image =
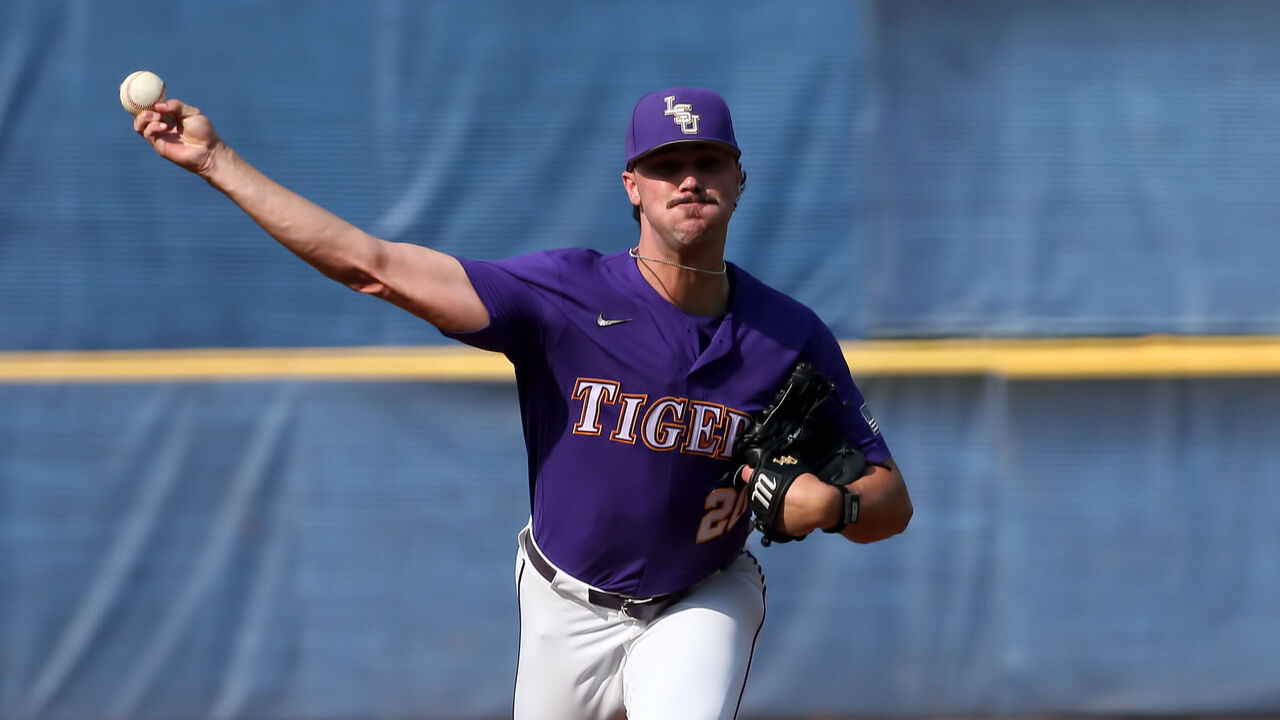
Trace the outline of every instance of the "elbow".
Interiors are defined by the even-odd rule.
[[[383,296],[387,291],[386,285],[378,280],[376,276],[356,266],[323,261],[310,261],[313,266],[328,278],[357,292],[378,296]]]
[[[848,539],[859,544],[870,544],[885,540],[905,532],[914,514],[914,509],[909,497],[905,497],[888,507],[878,507],[874,522],[870,522],[860,528],[857,524],[850,526],[851,532],[844,533]]]
[[[331,279],[357,292],[386,299],[393,293],[385,280],[391,261],[387,242],[366,236],[370,242],[359,248],[359,252],[350,252],[340,257],[333,257],[321,266],[322,271]]]
[[[885,537],[889,537],[905,532],[914,514],[914,507],[908,495],[904,492],[902,497],[894,509],[887,524],[888,535]]]
[[[385,284],[378,281],[361,273],[354,277],[344,279],[334,278],[351,289],[359,293],[370,295],[384,299],[389,299],[391,293],[389,289]]]
[[[904,480],[895,467],[894,474],[896,480],[886,502],[883,525],[886,533],[884,537],[890,537],[903,533],[907,528],[914,514],[914,509],[912,501]]]
[[[891,531],[890,536],[903,533],[909,525],[914,513],[914,508],[909,498],[904,501],[904,506],[899,509],[890,528]]]

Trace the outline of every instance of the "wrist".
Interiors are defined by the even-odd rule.
[[[214,187],[221,187],[220,180],[235,162],[235,154],[230,148],[221,142],[217,142],[209,147],[204,157],[194,172]]]
[[[824,529],[838,522],[841,515],[843,503],[842,494],[836,486],[826,483],[814,476],[815,481],[812,485],[813,491],[809,496],[811,502],[809,511],[805,517],[808,521],[804,529],[807,533]]]
[[[838,504],[834,522],[823,527],[823,532],[831,534],[842,532],[846,527],[857,522],[860,514],[861,497],[858,493],[854,492],[846,485],[836,485],[832,488],[838,493]]]

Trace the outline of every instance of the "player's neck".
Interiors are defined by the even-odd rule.
[[[699,247],[688,249],[684,252],[675,252],[661,243],[649,242],[642,236],[640,242],[631,253],[643,277],[656,291],[674,305],[689,313],[710,316],[722,315],[727,309],[730,289],[723,257],[723,240],[717,243],[699,243]]]

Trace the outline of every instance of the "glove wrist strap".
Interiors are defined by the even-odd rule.
[[[823,530],[826,533],[838,533],[842,531],[849,525],[857,522],[860,511],[860,495],[851,491],[846,485],[834,485],[841,492],[841,520],[834,525]]]

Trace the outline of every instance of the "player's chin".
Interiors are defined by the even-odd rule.
[[[717,225],[714,218],[704,215],[686,216],[677,219],[673,224],[675,228],[687,237],[698,237],[705,234],[710,230]]]

